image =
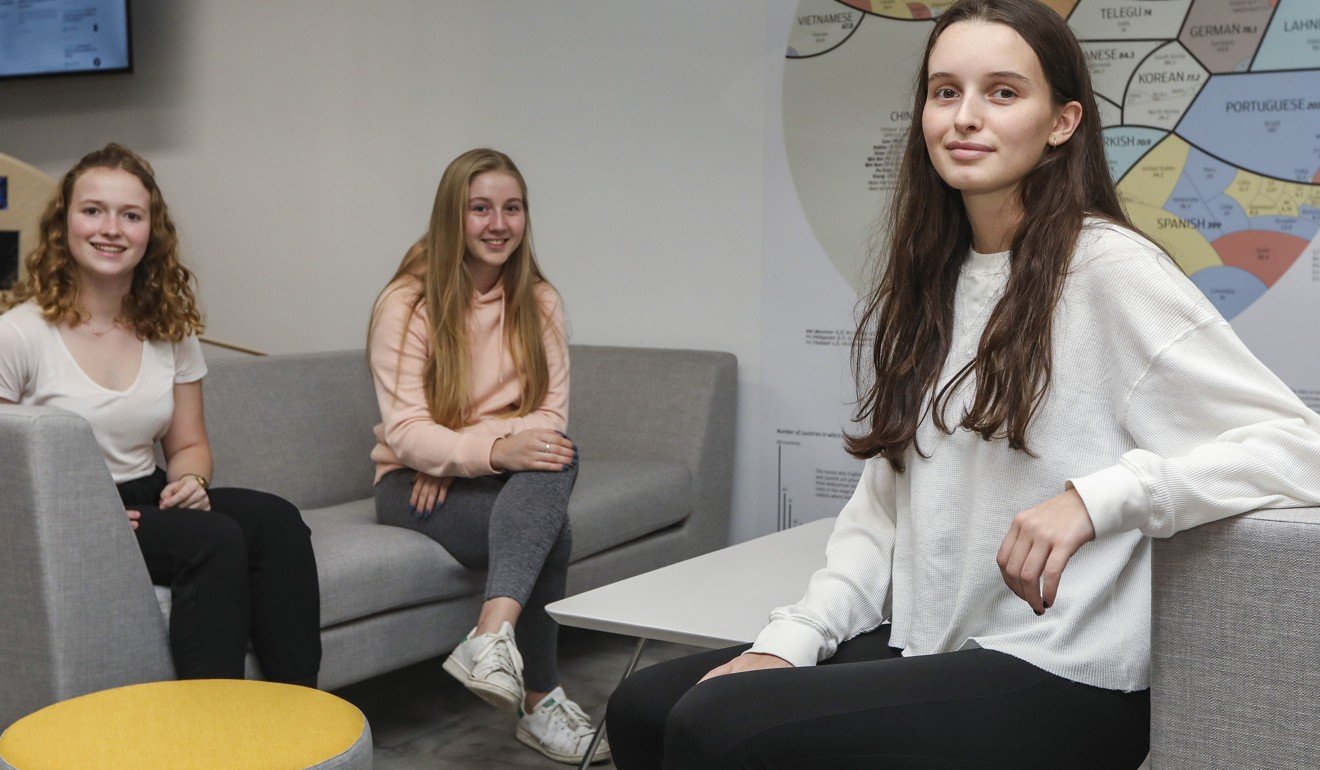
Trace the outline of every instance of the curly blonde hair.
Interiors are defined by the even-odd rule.
[[[122,317],[143,340],[179,342],[189,335],[201,334],[204,327],[195,297],[195,276],[179,262],[179,237],[149,163],[127,147],[112,143],[83,157],[63,178],[41,219],[39,243],[25,258],[26,275],[0,300],[0,309],[6,309],[33,298],[48,321],[76,326],[86,320],[78,305],[80,287],[75,263],[68,246],[68,210],[75,183],[87,171],[98,168],[123,170],[137,177],[149,193],[150,238],[144,256],[134,270],[130,290],[123,300]]]

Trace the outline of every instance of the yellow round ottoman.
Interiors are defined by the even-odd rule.
[[[246,680],[189,680],[140,684],[97,692],[53,704],[15,722],[0,737],[0,770],[77,770],[166,769],[173,770],[333,768],[371,768],[372,741],[368,722],[355,706],[331,694],[304,687]]]

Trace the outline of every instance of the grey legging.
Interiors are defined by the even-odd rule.
[[[567,505],[579,469],[576,461],[563,472],[522,472],[474,478],[455,478],[444,501],[425,522],[408,513],[415,471],[405,468],[387,473],[374,488],[378,522],[416,530],[439,542],[464,568],[488,571],[485,598],[510,597],[523,606],[514,636],[525,664],[525,685],[531,691],[548,692],[558,685],[557,662],[558,625],[546,612],[544,606],[565,596],[565,582],[571,547],[571,533],[567,518]]]

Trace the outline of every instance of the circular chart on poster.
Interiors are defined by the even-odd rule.
[[[1081,43],[1093,76],[1108,161],[1126,210],[1135,224],[1164,247],[1226,318],[1232,319],[1269,291],[1316,241],[1320,230],[1320,3],[1303,0],[1044,0],[1069,23]],[[816,240],[845,281],[860,292],[867,282],[867,267],[894,184],[901,151],[913,118],[913,83],[932,23],[952,2],[901,2],[897,0],[802,0],[797,5],[783,67],[783,130],[793,187]]]

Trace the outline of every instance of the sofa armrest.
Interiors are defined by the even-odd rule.
[[[1154,542],[1152,628],[1152,766],[1160,770],[1223,768],[1310,768],[1320,756],[1320,508],[1263,510],[1200,526]]]
[[[683,525],[688,535],[683,552],[672,554],[675,561],[727,546],[731,504],[737,400],[737,358],[725,352],[575,345],[571,346],[571,376],[569,433],[580,446],[584,463],[596,456],[627,458],[658,458],[682,462],[691,472],[694,496],[692,517]]]
[[[174,677],[166,630],[143,560],[87,421],[60,409],[0,405],[0,576],[0,729],[27,713],[58,700],[109,687]]]

